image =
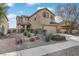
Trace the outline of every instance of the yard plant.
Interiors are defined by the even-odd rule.
[[[49,42],[52,38],[52,34],[48,34],[45,39],[46,42]]]
[[[63,41],[67,39],[63,36],[57,35],[53,35],[51,39],[51,40],[56,41]]]
[[[31,33],[28,31],[26,32],[24,32],[23,35],[29,37],[31,37]]]
[[[46,42],[49,42],[50,40],[57,41],[65,41],[67,39],[65,37],[60,35],[56,35],[48,34],[45,39]]]

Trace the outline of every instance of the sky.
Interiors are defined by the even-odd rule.
[[[16,16],[22,16],[20,15],[30,16],[38,10],[44,8],[48,8],[52,13],[56,14],[55,11],[55,9],[58,5],[58,3],[15,3],[13,4],[11,3],[6,4],[10,7],[9,8],[7,12],[7,16],[9,21],[9,28],[16,28]],[[60,17],[56,16],[55,19],[56,22],[61,22],[61,21]]]

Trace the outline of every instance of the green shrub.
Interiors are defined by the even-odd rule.
[[[31,37],[31,33],[29,32],[24,32],[24,36]]]
[[[45,41],[48,42],[50,41],[49,37],[47,36],[46,35]]]
[[[53,35],[51,40],[58,41],[66,40],[67,39],[63,36],[57,35]]]
[[[45,39],[46,42],[49,42],[52,38],[53,35],[52,34],[48,34]]]
[[[50,39],[52,39],[53,35],[51,34],[49,34],[48,37]]]
[[[65,41],[67,39],[63,36],[57,35],[54,35],[50,34],[46,36],[45,41],[48,42],[51,40],[56,41]]]
[[[31,33],[29,31],[27,34],[28,37],[31,37]]]
[[[24,32],[23,35],[26,36],[27,36],[27,32]]]

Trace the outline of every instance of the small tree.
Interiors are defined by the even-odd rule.
[[[59,4],[56,9],[57,15],[61,17],[61,19],[65,22],[65,26],[67,26],[67,24],[69,24],[69,28],[64,28],[66,29],[66,33],[72,33],[73,28],[74,30],[74,25],[77,19],[79,14],[77,13],[79,13],[78,8],[76,5],[77,4]]]
[[[4,21],[2,20],[4,16],[5,18],[7,11],[8,7],[7,4],[3,3],[0,3],[0,24]]]

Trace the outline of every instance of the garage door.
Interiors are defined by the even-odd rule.
[[[44,26],[44,29],[47,30],[48,33],[56,33],[56,27],[54,26]]]

